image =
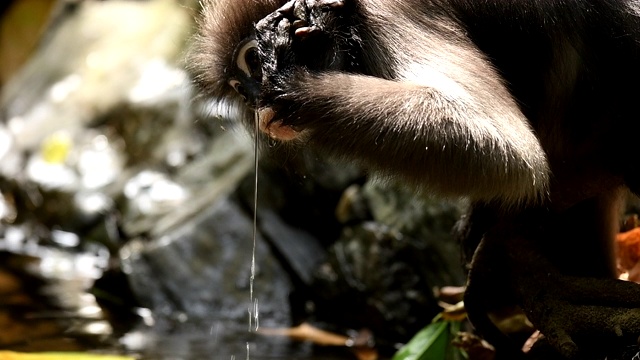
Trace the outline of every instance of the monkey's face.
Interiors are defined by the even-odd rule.
[[[341,0],[320,0],[313,2],[302,0],[279,1],[275,0],[208,0],[203,5],[203,18],[200,25],[200,33],[190,58],[190,67],[195,76],[195,81],[203,94],[223,105],[223,116],[232,116],[240,113],[240,117],[249,128],[253,129],[255,111],[258,115],[260,129],[271,137],[281,140],[292,140],[300,135],[302,127],[287,123],[291,119],[291,105],[284,105],[287,97],[295,96],[300,90],[296,84],[301,76],[328,70],[348,70],[346,65],[355,63],[344,49],[344,39],[351,38],[337,30],[346,23],[339,12],[344,5]]]
[[[217,103],[217,115],[230,118],[240,118],[250,129],[253,122],[253,107],[257,101],[262,75],[256,45],[254,24],[280,7],[285,2],[282,0],[202,0],[202,12],[198,26],[198,31],[188,57],[188,68],[201,95]]]
[[[258,124],[260,130],[272,138],[280,140],[292,140],[298,137],[299,132],[289,126],[285,126],[280,122],[274,121],[275,113],[273,109],[269,106],[260,106],[258,102],[261,96],[262,92],[263,75],[262,66],[258,52],[258,42],[252,35],[237,45],[232,61],[236,68],[229,71],[231,75],[228,83],[242,98],[247,105],[252,109],[257,112]]]

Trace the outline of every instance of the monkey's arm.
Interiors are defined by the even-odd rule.
[[[435,49],[427,59],[405,57],[402,65],[384,62],[390,59],[376,58],[377,66],[395,74],[395,80],[356,73],[368,64],[354,67],[351,63],[372,61],[355,58],[353,47],[361,44],[344,43],[347,34],[355,39],[360,36],[351,24],[357,21],[343,10],[354,2],[335,0],[293,0],[256,24],[256,34],[261,55],[263,79],[259,109],[261,128],[276,139],[289,140],[311,146],[337,157],[359,162],[387,176],[399,176],[420,188],[450,196],[466,196],[480,200],[498,200],[509,204],[528,203],[545,198],[548,184],[548,167],[545,153],[524,116],[491,68],[484,64],[468,43],[457,43],[436,35],[425,36],[423,44],[414,43],[415,47]]]
[[[522,115],[496,101],[495,107],[481,106],[460,88],[449,91],[440,88],[441,80],[434,81],[434,86],[419,85],[404,81],[393,81],[372,77],[335,72],[312,74],[302,71],[292,78],[283,92],[264,104],[275,111],[274,123],[302,130],[299,140],[338,157],[356,160],[389,176],[398,174],[416,185],[441,194],[457,196],[467,194],[476,199],[499,199],[512,203],[536,199],[545,194],[548,178],[548,170],[545,156],[536,137],[526,124]]]

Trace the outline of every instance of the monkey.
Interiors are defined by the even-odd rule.
[[[640,171],[634,165],[634,141],[640,129],[636,106],[640,68],[640,1],[634,0],[393,0],[205,0],[188,66],[201,96],[217,100],[230,114],[232,109],[251,130],[256,124],[262,134],[290,148],[309,147],[337,160],[357,163],[382,177],[397,180],[420,192],[470,199],[471,209],[458,226],[466,250],[471,256],[465,301],[470,321],[480,334],[491,340],[505,359],[527,358],[516,344],[499,331],[486,315],[497,296],[521,307],[559,359],[595,358],[596,348],[610,348],[622,342],[635,341],[640,333],[640,285],[616,280],[613,242],[625,193],[640,194]]]

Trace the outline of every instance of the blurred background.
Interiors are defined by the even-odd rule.
[[[458,247],[449,234],[464,204],[421,199],[398,186],[373,179],[354,166],[327,162],[310,152],[286,153],[275,144],[265,147],[259,161],[255,282],[252,299],[249,294],[253,246],[254,147],[251,139],[233,118],[217,117],[216,104],[195,95],[183,63],[200,7],[195,0],[94,1],[86,0],[6,0],[0,4],[0,349],[20,352],[65,351],[129,355],[145,359],[217,359],[250,358],[369,359],[389,356],[440,311],[434,289],[465,283]],[[307,324],[330,334],[309,335]],[[331,335],[339,336],[337,342],[324,341]]]

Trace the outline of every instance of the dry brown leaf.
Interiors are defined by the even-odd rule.
[[[378,360],[378,352],[372,345],[372,335],[367,331],[362,331],[357,335],[355,339],[342,335],[322,330],[315,327],[307,323],[303,323],[298,326],[290,328],[262,328],[258,330],[259,334],[270,336],[286,336],[298,341],[308,341],[321,346],[338,346],[351,348],[358,360]]]
[[[453,342],[453,345],[458,347],[466,351],[470,359],[477,360],[493,360],[495,357],[495,350],[492,345],[487,342],[476,335],[466,332],[459,332]]]
[[[358,360],[377,360],[378,358],[378,354],[377,350],[373,348],[360,347],[354,349],[354,353],[356,356]]]
[[[638,267],[640,263],[640,228],[634,228],[632,230],[618,234],[616,237],[618,262],[621,272],[627,273],[628,280],[638,282],[640,281],[640,268]]]
[[[258,330],[258,333],[266,335],[285,336],[301,341],[309,341],[319,345],[330,346],[349,346],[350,341],[349,337],[322,330],[312,326],[307,323],[303,323],[298,326],[290,328],[262,328]]]

